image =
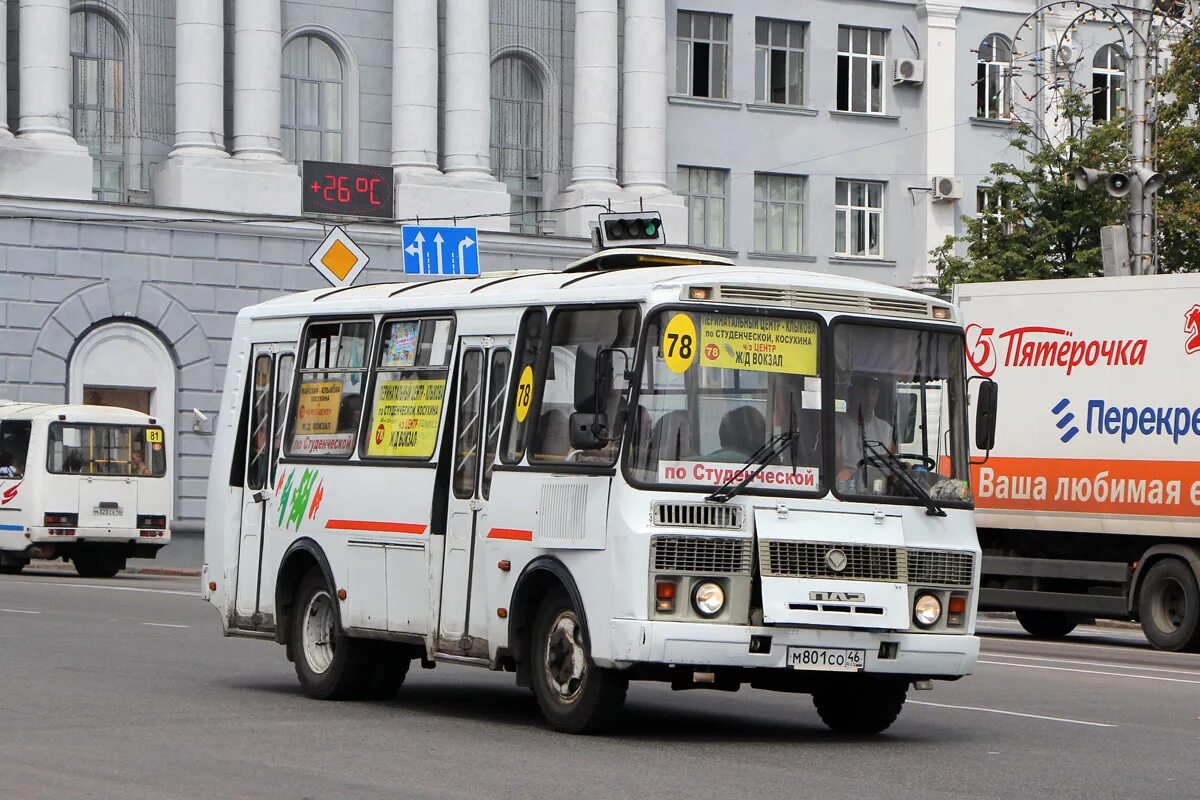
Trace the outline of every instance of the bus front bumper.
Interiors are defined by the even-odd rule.
[[[974,635],[761,626],[754,626],[617,619],[611,625],[612,659],[606,666],[621,668],[639,663],[717,667],[789,669],[789,650],[793,648],[816,648],[834,651],[864,651],[865,666],[862,672],[870,674],[917,676],[931,678],[956,678],[973,673],[979,655],[980,639]],[[751,637],[770,637],[770,649],[765,652],[751,652]]]
[[[27,532],[27,539],[30,544],[52,544],[59,545],[80,542],[141,544],[159,546],[167,544],[171,541],[171,531],[167,529],[106,528],[88,527],[62,528],[56,527],[28,527]]]

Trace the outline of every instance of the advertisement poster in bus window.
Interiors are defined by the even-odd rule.
[[[291,452],[312,455],[349,452],[353,447],[354,433],[337,433],[338,418],[343,390],[342,380],[329,381],[309,381],[301,383],[295,419]]]
[[[367,456],[425,458],[431,456],[435,448],[446,383],[445,379],[409,380],[381,381],[377,384],[372,412],[371,433],[367,448]]]
[[[380,366],[385,368],[410,367],[416,363],[416,355],[420,322],[416,320],[391,322],[388,326],[388,336],[384,343]]]
[[[703,367],[733,369],[801,375],[817,375],[818,324],[811,320],[775,317],[701,314],[699,358]]]

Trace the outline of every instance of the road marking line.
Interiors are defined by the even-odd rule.
[[[0,612],[34,615],[40,614],[42,612],[36,611],[5,608],[0,608]]]
[[[200,596],[200,591],[188,592],[184,591],[135,587],[115,586],[91,584],[83,584],[53,581],[52,582],[33,580],[5,580],[2,584],[19,583],[33,585],[54,587],[58,586],[80,588],[163,594],[193,597]]]
[[[975,711],[1003,715],[1080,725],[1087,726],[1109,728],[1117,728],[1116,724],[1094,722],[1067,718],[1063,718],[981,707],[945,704],[922,701],[909,700],[908,703],[918,705],[950,709]]]
[[[1058,671],[1117,677],[1200,685],[1200,680],[1190,680],[1179,678],[1133,674],[1050,666],[1044,665],[1026,664],[998,661],[989,661],[981,659],[977,663],[1010,667]]]
[[[157,627],[174,628],[188,628],[188,625],[176,624],[161,623],[147,622],[143,622],[142,625],[149,626]]]
[[[1122,664],[1107,662],[1086,661],[1073,659],[1062,659],[1012,654],[1008,653],[990,653],[995,657],[999,657],[1035,661],[1051,662],[1089,666],[1100,666],[1115,669],[1142,670],[1140,671],[1190,675],[1200,678],[1200,671],[1181,669],[1158,668],[1146,666]]]

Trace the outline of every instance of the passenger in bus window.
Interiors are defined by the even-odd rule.
[[[743,405],[732,409],[723,416],[718,429],[719,450],[711,454],[708,458],[724,461],[745,461],[766,443],[766,421],[761,412],[749,405]]]
[[[131,474],[139,476],[152,476],[152,469],[145,463],[143,452],[139,449],[135,448],[131,454]]]
[[[0,478],[13,477],[20,477],[20,473],[14,465],[14,459],[11,453],[5,452],[0,454]]]
[[[247,479],[249,488],[261,488],[264,484],[267,471],[267,433],[265,428],[259,428],[255,433],[250,450],[250,456]]]
[[[343,396],[340,403],[337,429],[337,433],[357,432],[361,415],[361,396],[356,393]]]

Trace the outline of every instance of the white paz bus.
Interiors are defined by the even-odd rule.
[[[203,588],[229,635],[263,636],[285,645],[304,691],[316,698],[390,697],[414,660],[466,664],[514,672],[518,684],[531,687],[550,726],[572,732],[600,729],[616,718],[631,680],[662,680],[679,689],[749,687],[811,694],[821,718],[837,732],[880,732],[896,719],[910,685],[956,679],[973,671],[980,645],[973,632],[980,563],[969,482],[964,334],[951,305],[916,294],[840,277],[737,266],[710,256],[651,248],[605,249],[560,271],[521,271],[423,283],[382,284],[302,293],[243,310],[235,327],[209,486]],[[915,431],[897,447],[898,414],[919,407]]]
[[[169,542],[173,492],[167,473],[167,439],[163,427],[145,414],[126,409],[88,405],[47,405],[0,400],[0,573],[18,573],[33,559],[60,559],[72,561],[78,574],[85,577],[111,577],[124,568],[128,557],[149,558]]]

